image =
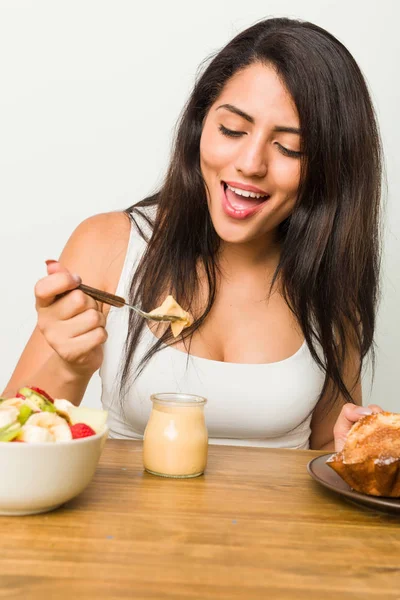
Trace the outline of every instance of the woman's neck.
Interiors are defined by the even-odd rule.
[[[274,273],[279,262],[280,252],[280,245],[275,239],[271,240],[267,243],[263,240],[257,240],[244,244],[222,242],[220,249],[218,263],[223,275],[230,278],[262,272]]]

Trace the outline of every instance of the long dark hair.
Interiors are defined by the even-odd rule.
[[[297,201],[291,216],[280,224],[281,244],[280,261],[275,274],[282,282],[283,295],[298,321],[312,355],[326,375],[321,397],[328,389],[332,404],[340,392],[351,403],[353,385],[347,387],[343,378],[344,363],[354,348],[361,358],[359,380],[363,360],[373,346],[380,260],[379,220],[382,170],[380,137],[369,93],[360,69],[349,52],[335,37],[314,24],[283,18],[263,20],[239,34],[213,58],[198,79],[180,119],[169,169],[161,189],[153,195],[126,210],[139,228],[138,214],[147,215],[146,207],[156,205],[155,218],[150,223],[152,231],[145,253],[131,280],[130,301],[150,311],[164,293],[169,292],[188,310],[192,310],[199,291],[198,264],[203,266],[207,281],[207,303],[203,312],[183,334],[189,348],[191,336],[203,323],[215,300],[218,271],[219,239],[213,227],[208,210],[205,185],[200,168],[199,146],[204,118],[226,83],[238,71],[256,62],[273,66],[293,98],[299,115],[304,159]],[[144,324],[131,313],[121,377],[121,394],[125,394],[133,375],[138,374],[153,354],[172,341],[171,332],[166,332],[133,369],[132,361]]]

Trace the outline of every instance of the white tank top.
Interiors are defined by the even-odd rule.
[[[119,379],[128,324],[129,309],[111,307],[107,320],[108,339],[104,347],[104,358],[100,373],[102,384],[102,407],[109,412],[110,437],[124,439],[142,439],[152,407],[150,394],[162,392],[180,392],[199,395],[207,398],[205,413],[210,443],[231,445],[296,448],[307,449],[309,445],[311,417],[323,385],[324,375],[313,359],[305,342],[295,354],[284,360],[266,364],[245,364],[222,362],[192,356],[172,347],[165,346],[151,358],[140,375],[133,383],[122,404],[119,395]],[[132,224],[126,256],[116,294],[127,298],[130,283],[134,270],[146,248],[146,243]],[[136,365],[157,339],[146,325],[133,359]]]

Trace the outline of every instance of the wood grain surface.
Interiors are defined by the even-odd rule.
[[[83,494],[50,514],[22,517],[0,517],[1,536],[0,555],[0,598],[74,600],[126,598],[167,599],[286,599],[293,600],[368,599],[400,599],[400,518],[353,506],[315,483],[306,472],[307,461],[322,453],[306,451],[210,446],[208,467],[205,475],[197,479],[181,480],[164,479],[143,472],[141,442],[110,440],[106,445],[95,478]]]

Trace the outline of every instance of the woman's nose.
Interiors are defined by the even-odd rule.
[[[249,140],[249,143],[243,147],[235,162],[235,166],[237,170],[247,177],[254,177],[261,178],[266,176],[268,169],[268,163],[265,143],[256,143]]]

